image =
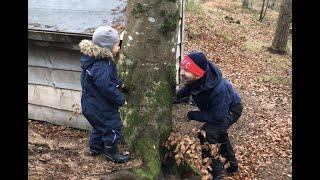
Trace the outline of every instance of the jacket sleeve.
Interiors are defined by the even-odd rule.
[[[121,86],[123,84],[122,79],[121,81],[118,77],[116,80],[117,81],[117,85]]]
[[[177,98],[183,98],[189,96],[190,96],[191,92],[191,91],[188,87],[184,87],[182,88],[179,90],[178,90],[177,94]]]
[[[97,65],[92,68],[92,75],[94,84],[96,85],[98,89],[104,97],[117,106],[121,106],[125,103],[125,99],[124,96],[118,89],[114,83],[112,83],[109,73],[111,73],[108,71],[110,71],[106,65],[100,63],[96,63]]]
[[[225,97],[226,97],[223,92],[222,92],[213,97],[215,98],[209,105],[209,109],[206,111],[189,111],[187,114],[188,119],[191,120],[195,120],[201,122],[221,122],[226,118],[228,111],[228,105]]]

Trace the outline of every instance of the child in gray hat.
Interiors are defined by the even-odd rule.
[[[82,112],[93,128],[89,141],[89,154],[95,156],[104,153],[106,159],[117,163],[123,163],[130,160],[130,156],[121,154],[118,151],[117,144],[121,135],[122,123],[118,109],[125,104],[125,99],[122,91],[124,87],[123,83],[117,76],[117,70],[114,62],[114,58],[120,50],[119,42],[120,43],[118,32],[110,26],[100,26],[93,34],[92,41],[88,40],[82,40],[79,44],[82,55],[80,60],[82,71],[81,76],[82,96],[81,100]]]

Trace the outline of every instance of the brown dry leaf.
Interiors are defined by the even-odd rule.
[[[174,156],[177,161],[180,157],[179,154],[177,154]]]
[[[192,155],[192,158],[196,159],[200,158],[196,155]]]
[[[178,166],[181,164],[181,159],[178,159],[176,162]]]
[[[179,148],[178,145],[174,151],[174,153],[178,153],[179,152]]]
[[[183,154],[185,152],[186,148],[183,144],[180,148],[180,150]]]
[[[175,143],[175,141],[171,141],[170,144],[172,147]]]
[[[209,174],[207,169],[204,167],[202,167],[200,171],[201,174],[206,175],[204,174]]]
[[[202,159],[203,164],[204,163],[207,163],[208,162],[210,158],[209,157]]]
[[[204,177],[203,175],[201,179],[204,180],[209,180],[209,176],[208,175],[204,175]]]
[[[44,162],[50,161],[48,160],[51,160],[51,156],[48,154],[43,154],[37,159]]]
[[[191,150],[190,149],[186,151],[186,154],[191,154]]]

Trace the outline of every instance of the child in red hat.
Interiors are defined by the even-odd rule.
[[[177,99],[192,96],[194,103],[199,109],[199,111],[189,111],[187,114],[188,120],[194,120],[205,123],[202,128],[206,133],[206,137],[199,134],[201,144],[207,143],[214,144],[220,143],[219,153],[224,157],[225,157],[230,166],[225,170],[229,173],[234,173],[238,171],[238,164],[232,146],[228,137],[227,129],[238,120],[241,115],[243,108],[239,94],[235,90],[227,79],[223,78],[220,70],[212,62],[208,61],[204,54],[200,52],[189,53],[180,63],[181,73],[182,80],[185,86],[177,92]],[[214,158],[212,161],[212,169],[213,179],[220,179],[224,166],[219,158]],[[203,151],[203,157],[211,157],[210,153]]]

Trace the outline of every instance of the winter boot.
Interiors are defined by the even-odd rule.
[[[89,146],[89,155],[92,156],[97,156],[101,154],[102,152],[103,154],[103,144],[99,143],[90,143]]]
[[[224,167],[221,161],[219,160],[221,159],[214,159],[211,164],[212,171],[209,172],[211,173],[213,178],[211,179],[216,180],[221,180],[222,178],[222,172],[224,168]]]
[[[116,145],[117,144],[115,144],[108,146],[107,144],[105,147],[105,156],[106,160],[111,161],[117,163],[122,163],[126,162],[130,160],[130,156],[129,155],[125,155],[119,154],[118,149]]]
[[[98,150],[91,148],[89,148],[89,155],[92,156],[97,156],[101,154],[102,152]]]
[[[238,171],[238,165],[237,161],[233,162],[235,161],[229,161],[230,166],[227,168],[226,167],[226,172],[230,174],[237,173]]]
[[[231,145],[230,141],[228,140],[227,142],[223,143],[221,143],[220,150],[219,148],[221,156],[225,157],[227,161],[226,164],[228,161],[230,165],[227,169],[226,167],[226,172],[230,174],[230,173],[232,174],[238,172],[238,162],[236,158],[235,159],[235,154]]]
[[[209,157],[211,158],[211,150],[210,150],[208,142],[206,142],[205,137],[200,133],[199,132],[198,137],[200,141],[201,147],[202,145],[201,151],[201,155],[203,159]]]

